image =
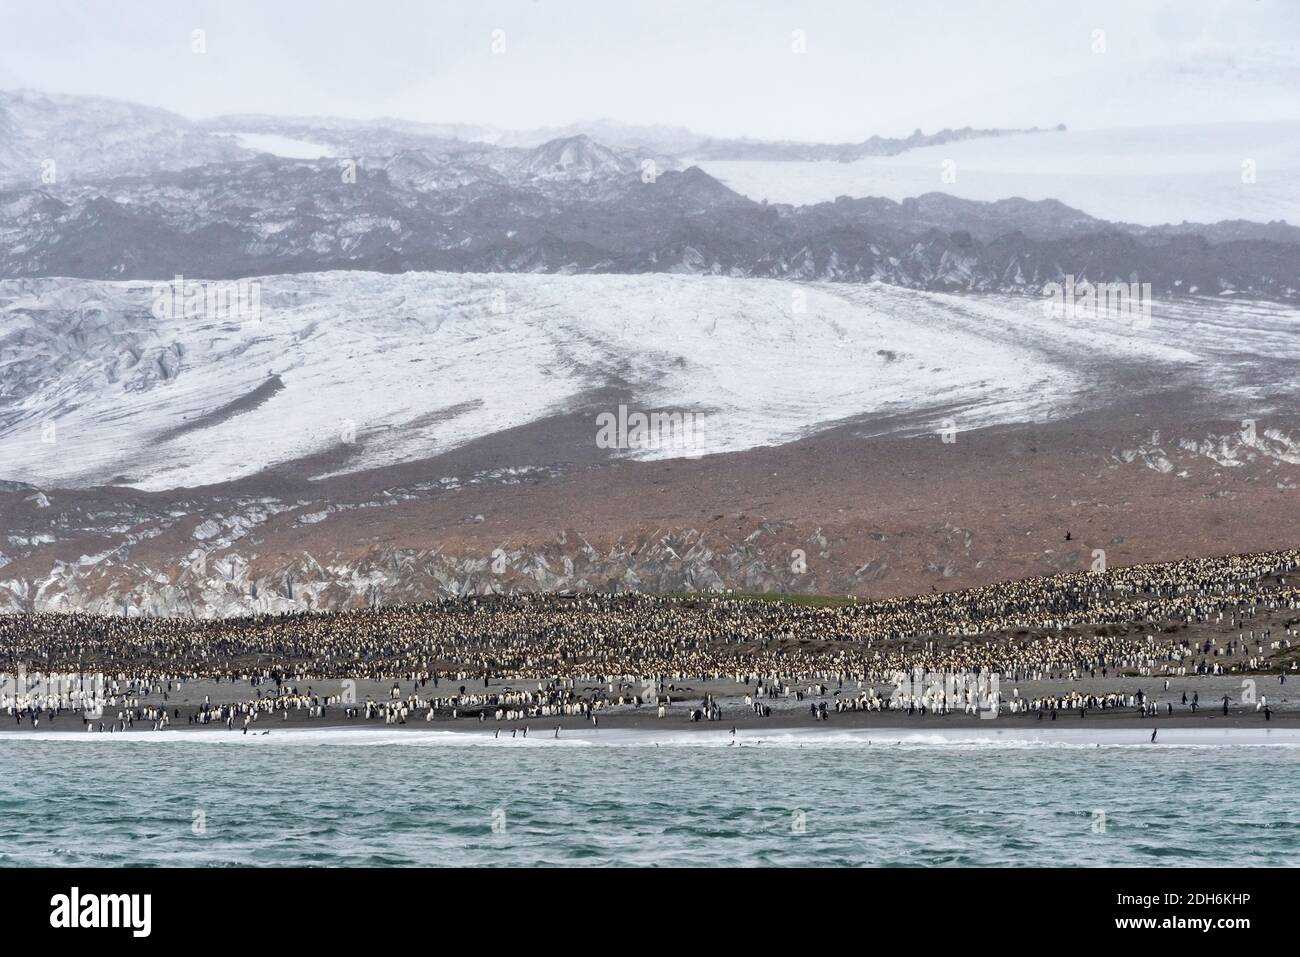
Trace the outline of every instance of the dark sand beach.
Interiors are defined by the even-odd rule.
[[[745,703],[746,685],[732,681],[703,681],[683,684],[661,718],[655,705],[612,705],[597,712],[595,718],[568,715],[495,719],[493,709],[485,709],[481,721],[476,708],[453,718],[449,710],[437,710],[431,720],[418,709],[401,721],[387,722],[381,715],[348,717],[346,704],[325,705],[324,713],[314,717],[308,708],[293,708],[256,716],[249,726],[248,734],[307,729],[366,728],[411,732],[450,731],[472,734],[520,734],[526,727],[530,736],[595,732],[602,729],[703,734],[715,734],[731,730],[772,733],[788,729],[812,728],[823,731],[872,728],[917,731],[937,729],[1064,731],[1102,726],[1108,730],[1174,728],[1203,729],[1300,728],[1300,678],[1260,675],[1171,677],[1167,691],[1162,678],[1124,677],[1108,680],[1039,680],[1000,683],[1004,706],[996,717],[986,709],[983,717],[956,710],[946,714],[895,709],[879,711],[834,711],[836,701],[857,696],[856,682],[815,695],[805,689],[802,701],[791,695],[763,700],[771,709],[771,716],[759,716]],[[205,702],[257,699],[257,686],[195,680],[176,687],[164,704],[161,694],[142,695],[134,707],[158,706],[176,712],[166,730],[200,734],[243,734],[242,723],[197,725],[186,722]],[[1151,697],[1156,714],[1144,718],[1136,707],[1074,708],[1010,714],[1004,704],[1015,692],[1025,701],[1073,692],[1102,695],[1118,692]],[[79,713],[64,713],[38,724],[0,717],[0,733],[79,732],[119,724],[119,709],[108,706],[100,718],[85,718]],[[393,682],[357,681],[356,701],[381,703],[390,699]],[[336,700],[345,690],[341,680],[312,683],[309,693]],[[716,720],[690,719],[707,695],[721,708]],[[110,733],[147,734],[156,730],[150,720],[136,720]],[[1254,681],[1255,704],[1242,702],[1244,681]],[[516,691],[539,683],[513,682],[491,690]],[[810,709],[825,702],[828,710],[826,719],[813,719]],[[413,690],[410,683],[398,682],[404,697]],[[1271,714],[1255,707],[1262,696]],[[1223,713],[1223,696],[1229,696],[1228,714]],[[1194,697],[1200,700],[1195,712],[1189,706]]]

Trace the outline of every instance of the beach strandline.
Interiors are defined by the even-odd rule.
[[[727,729],[693,731],[627,728],[565,730],[557,737],[553,729],[537,722],[525,736],[520,729],[458,731],[444,730],[407,731],[392,728],[336,726],[255,731],[246,735],[236,731],[199,732],[176,730],[112,734],[60,731],[36,732],[0,736],[0,748],[12,742],[154,744],[199,743],[246,747],[324,745],[526,748],[553,747],[838,748],[901,748],[1017,749],[1038,747],[1079,748],[1260,747],[1300,747],[1300,728],[1180,728],[1136,727],[1114,728],[1015,728],[977,727],[916,729],[879,727],[835,730],[797,727],[739,731],[734,735]],[[1159,731],[1154,742],[1150,731]]]

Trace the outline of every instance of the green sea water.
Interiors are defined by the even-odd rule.
[[[308,741],[245,748],[190,740],[65,741],[0,739],[0,865],[316,865],[539,865],[1080,866],[1289,865],[1300,859],[1300,748],[1223,746],[1154,748],[972,745],[820,746],[812,740],[759,747],[622,744],[588,747],[439,747],[417,737],[336,743]]]

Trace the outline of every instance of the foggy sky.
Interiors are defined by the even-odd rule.
[[[112,3],[0,0],[0,87],[103,95],[159,106],[193,117],[242,112],[400,118],[524,129],[606,117],[628,122],[673,124],[716,135],[842,141],[961,125],[1013,127],[1066,123],[1074,128],[1300,118],[1300,2],[1285,0],[837,0],[372,0],[345,2],[334,0],[127,0]],[[205,30],[207,53],[191,52],[191,33]],[[794,30],[805,31],[807,53],[791,52]],[[1094,30],[1105,30],[1105,53],[1093,53]],[[493,53],[493,30],[504,31],[505,51]]]

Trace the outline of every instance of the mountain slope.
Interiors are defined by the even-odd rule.
[[[1044,285],[1070,275],[1093,282],[1144,282],[1162,297],[1196,293],[1300,301],[1300,233],[1290,227],[1234,224],[1190,230],[1133,229],[1100,221],[1054,201],[1005,200],[987,204],[932,193],[901,203],[881,199],[845,200],[806,207],[771,206],[746,200],[697,168],[642,177],[634,155],[606,150],[587,140],[569,140],[528,151],[494,150],[440,154],[412,151],[357,169],[355,181],[344,176],[337,160],[297,161],[269,157],[63,188],[0,192],[0,277],[59,275],[86,278],[163,279],[178,274],[216,278],[325,270],[632,273],[673,272],[846,282],[876,281],[922,289],[1040,293]]]

